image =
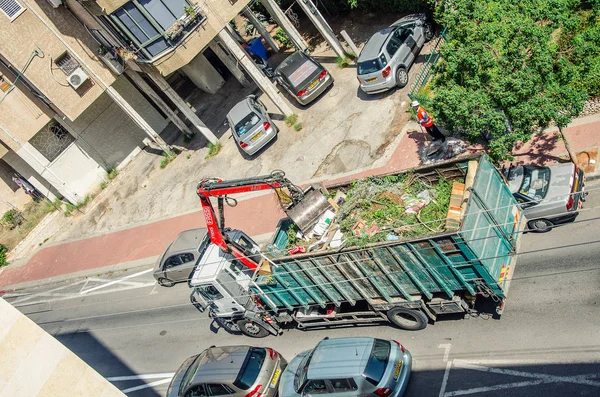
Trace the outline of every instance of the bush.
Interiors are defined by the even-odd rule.
[[[4,214],[1,219],[1,221],[3,225],[7,225],[10,229],[13,229],[22,224],[23,220],[23,217],[19,210],[15,208],[13,208],[4,213]]]
[[[163,159],[160,164],[160,168],[163,169],[178,156],[174,153],[163,153]]]
[[[298,123],[293,126],[293,127],[295,131],[298,131],[302,130],[303,127],[302,123]]]
[[[9,263],[6,258],[7,250],[7,248],[2,244],[0,244],[0,267],[8,265]]]
[[[291,48],[294,46],[293,43],[289,37],[286,33],[282,28],[278,28],[274,37],[277,41],[279,41],[282,47],[287,48]]]
[[[296,114],[291,114],[293,115],[286,116],[284,119],[284,121],[288,127],[290,127],[296,124],[298,117]]]
[[[343,57],[338,57],[336,58],[336,62],[339,68],[342,69],[346,67],[350,64],[351,60],[351,58],[347,56]]]
[[[206,159],[208,159],[215,156],[219,153],[222,148],[222,146],[220,142],[218,142],[215,144],[210,143],[209,146],[209,151],[205,158]]]

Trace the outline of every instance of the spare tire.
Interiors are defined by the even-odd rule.
[[[396,307],[391,309],[387,312],[387,317],[393,324],[402,329],[409,330],[420,330],[426,328],[428,322],[428,318],[422,311],[418,310],[410,309],[400,307]]]

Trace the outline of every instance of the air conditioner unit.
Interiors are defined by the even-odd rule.
[[[62,6],[62,0],[47,0],[52,6],[54,8],[58,8],[61,4]]]
[[[88,76],[83,70],[80,66],[79,68],[75,69],[67,78],[68,83],[75,89],[79,88],[89,77]]]

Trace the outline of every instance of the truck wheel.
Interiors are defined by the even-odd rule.
[[[263,327],[259,324],[250,320],[243,319],[236,322],[236,324],[242,333],[247,336],[257,338],[263,338],[269,335],[269,332]]]
[[[407,309],[405,308],[398,307],[390,309],[387,313],[388,318],[393,324],[402,329],[409,330],[420,330],[426,328],[428,321],[426,315],[422,312],[418,310]]]
[[[158,282],[159,285],[166,287],[173,287],[175,284],[175,282],[167,278],[158,278],[157,282]]]
[[[538,219],[530,221],[529,220],[528,225],[529,229],[535,232],[548,232],[553,229],[551,228],[555,225],[553,223],[545,219]]]

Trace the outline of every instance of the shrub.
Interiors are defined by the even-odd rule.
[[[23,221],[23,217],[19,210],[18,211],[15,207],[5,212],[1,219],[2,224],[9,226],[10,229],[13,229],[20,225]]]
[[[293,127],[295,131],[298,131],[302,130],[303,127],[302,123],[298,123],[293,126]]]
[[[163,153],[163,159],[160,164],[160,168],[163,169],[178,156],[174,153]]]
[[[289,37],[286,33],[282,28],[278,28],[274,37],[277,41],[279,41],[282,47],[287,48],[291,48],[293,47],[293,43]]]
[[[0,267],[8,265],[9,263],[6,258],[7,250],[7,248],[2,244],[0,244]]]
[[[284,119],[284,121],[288,127],[290,127],[296,124],[298,117],[296,114],[291,114],[293,115],[286,116]]]
[[[216,144],[209,143],[209,151],[205,158],[206,159],[208,159],[215,156],[219,153],[222,148],[222,146],[220,142],[218,140]]]

